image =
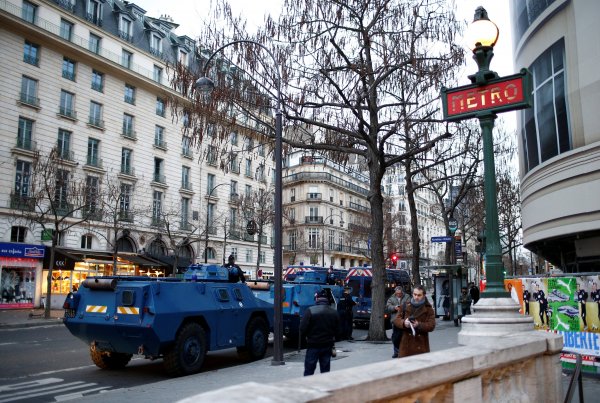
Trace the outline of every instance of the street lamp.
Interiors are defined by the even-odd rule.
[[[491,110],[482,110],[477,116],[482,131],[484,170],[484,191],[486,218],[485,232],[486,246],[486,287],[481,298],[492,298],[507,297],[503,282],[504,278],[500,239],[499,232],[495,169],[493,143],[493,131],[496,114]],[[486,10],[482,7],[477,7],[473,22],[467,31],[466,38],[470,48],[473,52],[473,58],[478,64],[478,73],[469,76],[472,83],[478,85],[486,85],[490,80],[498,78],[497,74],[489,69],[490,62],[493,57],[493,48],[498,38],[499,32],[498,28],[488,17]]]
[[[205,244],[204,253],[205,257],[204,261],[205,265],[207,263],[208,253],[209,231],[209,212],[210,200],[212,196],[213,191],[217,188],[224,185],[231,185],[228,183],[221,183],[211,188],[208,194],[207,201],[206,223]],[[225,254],[225,250],[224,248],[224,252]]]
[[[341,215],[336,213],[337,214],[331,214],[324,219],[323,224],[322,245],[322,267],[325,267],[324,258],[325,252],[324,254],[325,248],[325,224],[327,220],[336,216],[340,217],[340,225],[341,227],[344,223],[343,219]]]
[[[236,40],[222,46],[213,52],[206,62],[203,71],[204,76],[198,79],[193,87],[200,91],[211,91],[214,87],[214,83],[211,79],[207,77],[208,67],[215,55],[225,48],[232,45],[243,43],[254,45],[266,51],[273,61],[275,65],[277,98],[275,132],[275,174],[274,215],[274,233],[275,237],[274,250],[274,341],[272,365],[283,365],[283,333],[282,310],[282,115],[281,108],[282,104],[281,87],[281,77],[277,62],[272,52],[265,46],[255,41],[249,40]]]

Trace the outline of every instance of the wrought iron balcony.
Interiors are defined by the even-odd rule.
[[[17,194],[11,193],[10,198],[10,208],[19,210],[28,211],[33,211],[35,208],[35,199],[31,197]]]
[[[305,223],[308,224],[323,224],[323,216],[305,216]]]

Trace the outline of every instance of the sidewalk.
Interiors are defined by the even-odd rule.
[[[33,309],[18,309],[0,310],[0,329],[7,328],[14,328],[49,325],[62,324],[62,319],[64,315],[64,311],[55,309],[50,311],[52,317],[48,319],[44,319],[44,309],[40,308],[35,308]]]

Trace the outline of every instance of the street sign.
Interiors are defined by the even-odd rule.
[[[450,218],[449,221],[449,230],[453,233],[457,230],[458,226],[458,222],[456,219],[452,218]]]
[[[450,236],[434,236],[436,237],[431,237],[431,242],[443,242],[447,243],[452,241],[452,237]]]
[[[527,69],[522,69],[520,73],[513,75],[490,80],[484,85],[473,84],[454,88],[441,88],[441,95],[444,120],[453,121],[477,117],[482,112],[500,113],[531,107],[532,82],[531,75]]]

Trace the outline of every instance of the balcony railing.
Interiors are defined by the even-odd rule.
[[[163,59],[163,52],[159,50],[154,48],[150,48],[150,53],[155,56],[161,59]]]
[[[16,209],[26,211],[33,211],[35,208],[35,199],[31,197],[22,195],[15,194],[11,193],[10,198],[10,209]]]
[[[154,147],[164,150],[168,149],[167,148],[167,142],[163,140],[155,140],[154,145]]]
[[[229,230],[229,238],[231,239],[235,239],[239,240],[240,238],[240,231],[236,230]]]
[[[37,66],[39,65],[39,58],[29,55],[24,55],[23,61],[29,64]]]
[[[76,75],[74,72],[68,70],[64,70],[63,68],[62,73],[62,77],[68,79],[72,81],[75,81]]]
[[[59,109],[58,114],[65,117],[72,119],[76,119],[76,111],[72,109],[74,108],[69,108],[62,106],[60,106]]]
[[[101,92],[103,92],[103,87],[102,83],[92,82],[91,87],[94,90]]]
[[[122,210],[118,212],[118,219],[119,221],[132,222],[134,221],[134,214],[131,212],[126,210]]]
[[[104,127],[104,121],[101,119],[96,117],[90,116],[88,120],[88,124],[94,127],[100,128],[103,129]]]
[[[103,22],[102,18],[98,15],[93,13],[87,13],[86,16],[86,20],[93,23],[94,24],[101,27]]]
[[[102,168],[103,164],[102,163],[102,159],[96,158],[98,157],[88,155],[86,161],[86,165],[91,167]]]
[[[124,97],[124,101],[127,103],[134,105],[135,103],[135,97],[133,96],[125,95]]]
[[[74,14],[75,8],[74,0],[73,2],[70,0],[54,0],[54,2],[62,8]]]
[[[187,158],[193,158],[193,151],[191,149],[187,148],[188,149],[184,148],[182,150],[182,156],[186,157]]]
[[[131,129],[124,129],[122,133],[122,136],[125,138],[133,140],[137,140],[136,133],[136,132]]]
[[[368,207],[360,205],[356,203],[352,202],[349,203],[349,208],[362,212],[370,212],[370,210]]]
[[[155,173],[153,176],[153,181],[159,183],[166,183],[166,179],[165,175]]]
[[[135,176],[135,174],[134,167],[133,167],[129,165],[121,165],[121,169],[120,173],[131,176]]]
[[[120,38],[121,38],[129,42],[132,42],[133,38],[131,34],[125,31],[119,30],[118,33]]]
[[[239,194],[235,193],[231,193],[229,197],[229,201],[233,203],[235,203],[239,202],[240,199]]]
[[[39,98],[35,97],[35,95],[24,92],[20,92],[20,102],[24,104],[30,105],[35,107],[39,107],[40,102]]]
[[[232,174],[233,173],[239,174],[240,173],[240,169],[238,164],[231,164],[230,166]]]
[[[32,151],[37,148],[36,143],[37,142],[33,141],[29,138],[18,137],[16,147],[20,149],[25,150]]]
[[[62,150],[58,152],[58,158],[59,158],[66,161],[75,161],[74,152],[75,151],[64,150]]]
[[[161,228],[165,226],[165,223],[163,219],[155,217],[152,217],[151,224],[151,226]]]
[[[182,182],[181,187],[181,189],[188,190],[188,191],[192,191],[193,189],[192,183],[188,181],[189,182]]]
[[[307,193],[307,200],[321,200],[322,198],[322,194],[320,193]]]
[[[305,223],[308,224],[323,224],[323,216],[305,216]]]

